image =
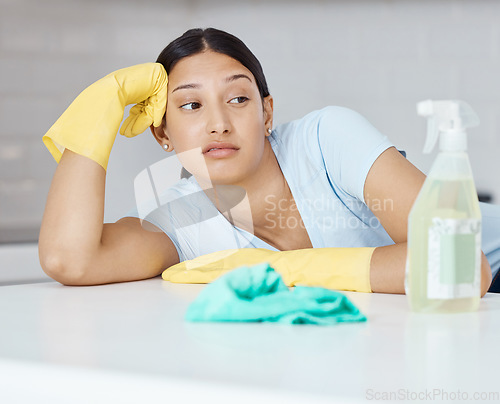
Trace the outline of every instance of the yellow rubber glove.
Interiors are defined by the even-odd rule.
[[[94,83],[81,92],[43,137],[43,141],[58,164],[65,148],[94,160],[106,170],[110,153],[118,131],[119,126],[123,118],[125,106],[134,103],[138,103],[130,111],[129,117],[125,121],[120,130],[121,134],[128,137],[133,137],[143,132],[152,124],[156,127],[160,125],[165,112],[167,96],[167,74],[163,66],[158,63],[145,63],[121,69],[111,73]]]
[[[372,292],[370,284],[370,265],[371,257],[375,247],[361,247],[351,248],[339,247],[337,248],[314,248],[286,251],[276,251],[260,248],[247,248],[218,251],[176,264],[163,271],[162,278],[175,283],[210,283],[228,271],[243,266],[251,266],[261,263],[266,262],[280,274],[287,286],[317,286],[333,289],[366,292]]]

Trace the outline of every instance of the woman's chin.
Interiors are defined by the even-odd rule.
[[[242,180],[241,176],[231,170],[225,169],[219,168],[221,169],[208,168],[208,178],[206,172],[202,174],[193,174],[199,183],[208,183],[214,185],[231,185],[236,184]]]

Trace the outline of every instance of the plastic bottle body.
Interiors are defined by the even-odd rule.
[[[481,212],[467,154],[463,152],[440,152],[410,212],[408,224],[408,241],[405,286],[411,310],[419,312],[453,312],[472,311],[478,309],[480,298],[481,236]]]

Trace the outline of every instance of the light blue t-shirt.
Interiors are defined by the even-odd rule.
[[[276,127],[268,138],[286,180],[290,188],[305,227],[314,248],[333,247],[365,247],[389,245],[394,243],[375,216],[364,202],[363,191],[365,180],[370,168],[379,155],[393,144],[364,118],[359,113],[344,107],[330,106],[310,113],[302,118]],[[175,245],[181,262],[202,255],[226,249],[239,248],[264,248],[277,251],[274,247],[245,230],[233,225],[214,206],[199,185],[194,176],[182,179],[163,193],[160,206],[147,209],[149,213],[144,219],[154,224],[167,234]],[[141,217],[135,207],[124,216]],[[299,223],[288,223],[293,227]]]
[[[330,106],[310,113],[302,118],[276,127],[268,138],[285,178],[288,183],[305,227],[314,248],[337,247],[375,247],[389,245],[394,242],[364,201],[364,184],[371,166],[382,152],[394,145],[359,113],[344,107]],[[232,224],[212,203],[193,176],[183,179],[167,189],[147,207],[135,208],[123,216],[141,217],[154,224],[169,236],[176,248],[181,262],[214,252],[234,248],[265,248],[275,251],[279,250],[249,232]],[[483,216],[482,246],[495,274],[500,264],[500,206],[480,203]],[[299,223],[287,223],[293,227]],[[379,203],[392,203],[388,200]],[[387,209],[393,206],[379,207]]]

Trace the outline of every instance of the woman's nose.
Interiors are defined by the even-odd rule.
[[[211,106],[208,111],[207,132],[212,134],[223,133],[229,133],[231,130],[231,126],[229,117],[226,111],[225,112],[223,107],[217,106]]]

